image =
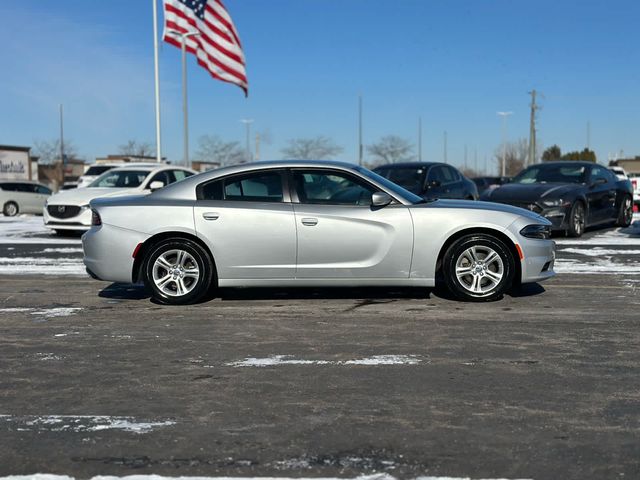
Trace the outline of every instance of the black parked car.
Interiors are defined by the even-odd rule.
[[[631,183],[627,180],[620,180],[606,167],[588,162],[561,161],[534,165],[522,171],[507,184],[495,189],[488,190],[482,195],[481,200],[510,204],[531,210],[545,217],[552,222],[552,230],[563,231],[574,237],[581,236],[586,227],[615,221],[617,225],[625,227],[631,224],[633,214],[632,197],[633,193]]]
[[[410,191],[427,199],[443,198],[477,200],[479,196],[476,185],[462,174],[454,167],[445,163],[417,162],[408,162],[385,165],[375,168],[375,172]]]
[[[510,181],[510,177],[488,176],[484,176],[480,177],[475,177],[471,179],[476,185],[481,196],[485,190],[489,189],[496,188]]]

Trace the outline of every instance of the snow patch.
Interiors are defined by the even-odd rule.
[[[88,480],[305,480],[304,478],[280,477],[214,477],[192,476],[169,477],[151,474],[149,475],[140,474],[120,477],[112,476],[94,476]],[[43,474],[35,474],[31,475],[17,475],[0,477],[0,480],[76,480],[72,477],[63,475]],[[376,474],[374,475],[363,475],[351,478],[323,477],[313,477],[313,480],[397,480],[396,477],[386,474]],[[412,480],[473,480],[471,477],[449,477],[427,476],[421,476]],[[475,480],[509,480],[504,478],[488,479],[488,478]]]
[[[24,313],[28,312],[32,315],[48,318],[65,317],[75,315],[84,308],[78,307],[69,307],[47,308],[42,309],[31,307],[16,307],[14,308],[1,308],[0,313]]]
[[[1,415],[0,421],[9,424],[20,431],[53,432],[92,432],[108,430],[117,430],[139,434],[148,433],[159,427],[173,426],[177,423],[169,420],[154,422],[141,422],[132,417],[77,415],[19,416]]]
[[[57,258],[35,257],[0,257],[0,274],[15,275],[25,274],[60,275],[86,275],[86,269],[81,258]]]
[[[640,250],[613,249],[609,249],[598,247],[586,249],[582,248],[564,248],[558,251],[561,253],[570,253],[588,256],[599,257],[604,256],[627,255],[640,255]],[[638,244],[640,245],[640,241]]]
[[[235,367],[264,367],[286,365],[364,365],[368,366],[391,365],[414,365],[424,362],[423,358],[416,355],[377,355],[365,358],[348,360],[312,360],[298,359],[294,358],[290,355],[273,355],[268,357],[262,358],[248,357],[239,361],[227,363],[224,365]]]
[[[56,236],[53,231],[45,227],[41,216],[29,216],[25,215],[16,217],[0,217],[0,244],[81,244],[80,238],[61,238]]]
[[[640,275],[640,263],[619,263],[608,260],[600,260],[594,263],[584,263],[576,260],[566,259],[556,259],[554,266],[554,270],[558,273],[602,274],[617,274]]]
[[[66,248],[46,248],[41,252],[46,253],[83,253],[83,249],[81,248],[75,248],[70,247]]]

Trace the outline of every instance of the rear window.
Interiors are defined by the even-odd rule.
[[[84,175],[93,176],[97,176],[115,167],[111,166],[99,165],[95,165],[90,167],[89,168],[84,174]]]

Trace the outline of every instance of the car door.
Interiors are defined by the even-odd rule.
[[[16,195],[18,199],[20,213],[34,213],[39,210],[37,209],[38,202],[37,195],[35,189],[35,185],[28,183],[21,183],[17,183],[17,190]]]
[[[425,186],[425,192],[423,195],[424,198],[429,199],[446,198],[446,192],[444,172],[441,165],[435,165],[430,168],[427,175]]]
[[[465,188],[464,181],[462,175],[458,171],[458,170],[450,166],[443,166],[445,177],[445,187],[448,187],[447,198],[451,198],[460,199],[464,198],[465,191],[464,193]]]
[[[587,188],[587,198],[589,205],[589,218],[588,223],[596,223],[608,220],[614,217],[615,213],[616,189],[616,185],[611,176],[606,168],[598,166],[592,166]]]
[[[296,231],[293,209],[288,192],[283,186],[284,170],[264,170],[259,172],[242,173],[204,183],[197,188],[197,200],[194,209],[195,227],[198,235],[208,243],[214,256],[219,279],[293,279],[295,274],[296,252]]]
[[[34,184],[33,186],[35,193],[35,204],[34,213],[42,213],[42,210],[48,198],[51,194],[51,190],[45,186]]]
[[[301,168],[291,170],[292,193],[298,241],[296,277],[300,279],[333,279],[367,278],[372,279],[409,278],[413,241],[413,226],[410,212],[406,206],[394,203],[382,208],[372,208],[371,197],[378,189],[360,177],[345,171],[325,169]]]

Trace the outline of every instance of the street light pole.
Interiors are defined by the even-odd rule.
[[[241,119],[240,122],[245,124],[246,132],[246,144],[247,160],[252,162],[253,158],[253,157],[251,153],[250,142],[250,128],[251,124],[255,121],[252,119]]]
[[[507,117],[513,114],[513,112],[509,111],[507,112],[497,112],[497,116],[498,115],[502,117],[502,128],[503,146],[502,167],[501,172],[501,176],[506,176],[506,150],[507,144],[506,146],[507,140]]]
[[[187,74],[186,51],[186,43],[189,38],[200,34],[196,31],[185,33],[173,32],[180,35],[181,39],[182,65],[182,77],[183,115],[184,139],[183,161],[187,169],[191,167],[189,159],[189,144],[188,121],[188,107],[187,84]]]

